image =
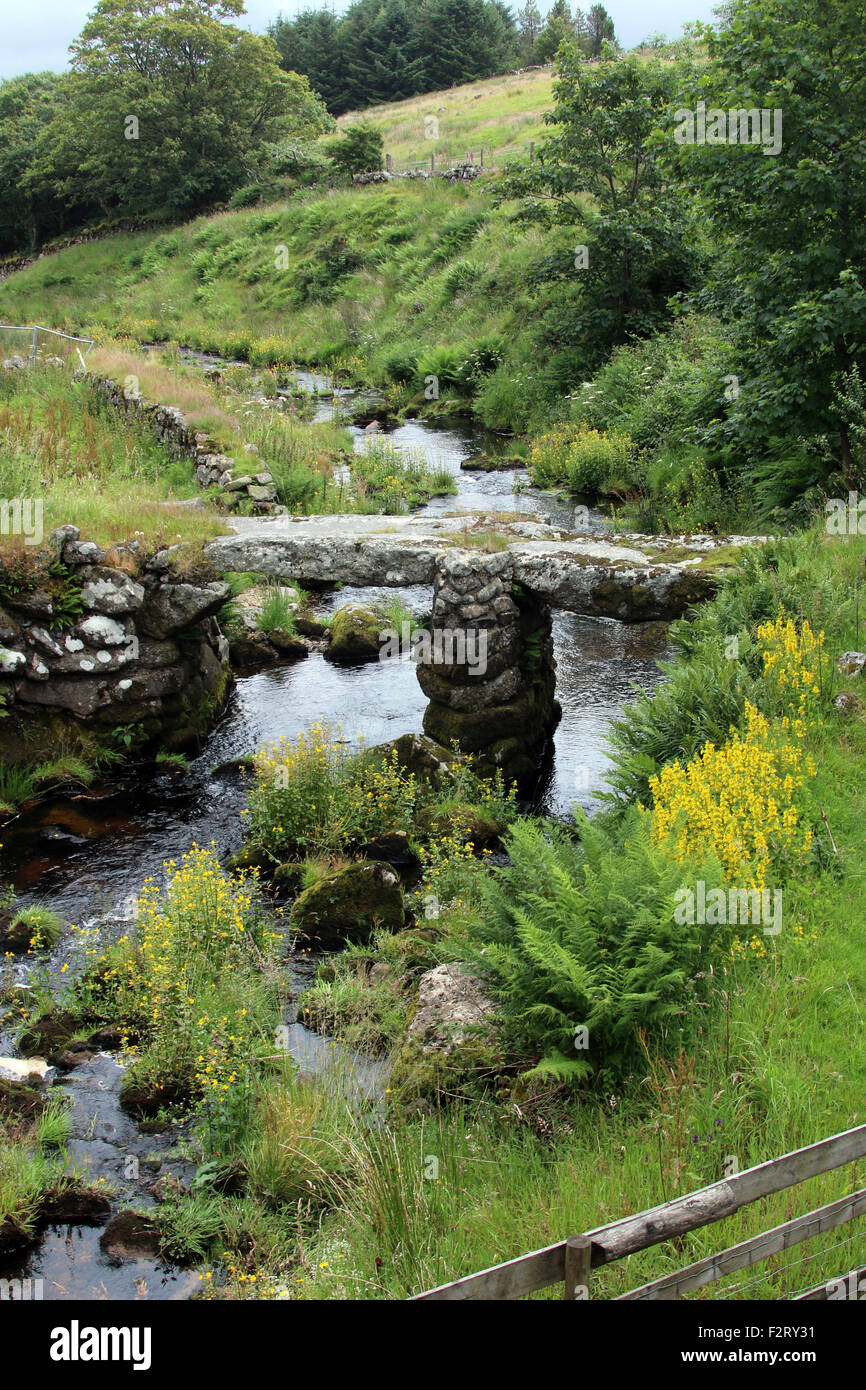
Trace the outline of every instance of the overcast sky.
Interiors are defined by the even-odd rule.
[[[76,37],[93,5],[93,0],[34,0],[13,6],[9,0],[2,22],[2,47],[0,51],[0,77],[11,77],[28,71],[61,70],[67,65],[67,46]],[[678,35],[684,22],[695,20],[710,21],[717,0],[607,0],[607,7],[614,21],[618,38],[627,47],[634,46],[649,33],[662,32],[673,38]],[[293,15],[305,9],[321,7],[318,0],[247,0],[247,15],[243,22],[256,32],[262,32],[279,13]],[[335,0],[335,12],[342,13],[349,3]],[[552,0],[540,0],[540,9],[546,14]],[[584,8],[588,8],[592,0],[585,0]],[[522,0],[515,0],[514,11]]]

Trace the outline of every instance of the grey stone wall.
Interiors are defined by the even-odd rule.
[[[243,499],[249,504],[248,509],[252,514],[282,514],[286,509],[278,505],[276,489],[270,472],[261,467],[254,446],[246,446],[249,453],[249,470],[237,470],[233,459],[219,451],[218,446],[203,433],[191,430],[180,408],[147,402],[140,393],[110,379],[89,372],[88,379],[94,390],[116,414],[143,424],[152,430],[161,443],[173,454],[190,458],[196,464],[195,478],[203,489],[219,488],[221,502],[230,510],[236,509]]]
[[[195,740],[220,706],[229,680],[228,647],[214,616],[229,595],[229,585],[204,573],[194,579],[174,575],[168,549],[146,558],[136,540],[104,551],[93,542],[81,542],[78,529],[68,525],[53,533],[49,548],[39,554],[24,578],[13,562],[0,566],[0,688],[9,716],[0,721],[0,755],[8,762],[55,756],[57,739],[77,731],[106,737],[113,728],[134,726],[141,739],[158,739],[165,748],[180,748]]]

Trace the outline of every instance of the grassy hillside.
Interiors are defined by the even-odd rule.
[[[449,349],[459,348],[460,356],[506,343],[514,357],[527,357],[532,299],[526,284],[528,266],[540,253],[541,235],[516,231],[502,213],[494,213],[484,189],[435,183],[408,182],[316,194],[275,205],[202,217],[168,234],[125,234],[61,251],[17,272],[0,285],[0,319],[77,330],[102,339],[119,335],[178,342],[249,359],[253,364],[306,363],[337,366],[371,382],[403,382],[431,371],[449,384]]]
[[[544,112],[552,107],[553,66],[540,70],[502,76],[371,108],[341,116],[337,124],[342,128],[361,120],[378,128],[383,134],[386,150],[398,165],[409,163],[429,164],[430,154],[435,154],[438,167],[445,156],[456,162],[472,151],[478,159],[482,147],[486,164],[500,163],[525,154],[531,141],[540,139],[550,129],[544,125]],[[438,122],[438,136],[428,135],[432,127],[431,116]]]

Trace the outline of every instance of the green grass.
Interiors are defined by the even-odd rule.
[[[29,940],[29,949],[35,950],[51,949],[61,937],[63,927],[61,919],[52,909],[43,904],[34,904],[13,914],[10,931],[20,936],[25,935]]]
[[[348,113],[337,121],[340,128],[362,119],[383,133],[385,152],[391,154],[396,168],[415,163],[429,168],[431,154],[435,155],[437,169],[444,167],[446,154],[450,163],[457,163],[473,152],[477,163],[484,148],[486,165],[500,165],[509,158],[525,157],[531,141],[539,141],[548,130],[542,116],[552,105],[553,72],[548,70],[509,74],[391,103],[366,108],[362,113]]]
[[[3,373],[0,382],[0,492],[5,497],[38,498],[43,506],[42,530],[46,539],[54,528],[72,522],[80,528],[83,537],[105,545],[132,538],[137,530],[154,549],[163,538],[168,543],[178,538],[199,543],[221,532],[219,520],[206,512],[199,513],[171,504],[200,494],[190,463],[176,461],[146,428],[121,427],[84,380],[74,380],[63,368],[39,367],[28,371]],[[3,555],[20,554],[24,549],[21,537],[3,535],[0,545]]]
[[[549,249],[540,235],[516,230],[503,213],[494,213],[485,189],[446,185],[437,181],[297,194],[287,202],[199,218],[169,235],[125,234],[61,251],[11,275],[0,286],[0,314],[13,322],[40,321],[59,328],[73,325],[102,341],[125,333],[140,341],[178,342],[248,360],[260,367],[308,363],[333,368],[374,384],[394,383],[423,400],[424,376],[418,363],[447,348],[462,362],[490,342],[508,343],[511,356],[529,361],[533,300],[526,281],[531,261]],[[525,370],[507,372],[511,414],[526,412],[533,391]],[[275,260],[279,246],[288,248],[288,269],[277,269]],[[490,423],[499,424],[506,407],[493,401]],[[480,380],[466,388],[470,395],[484,383]]]
[[[257,619],[258,630],[266,633],[271,631],[280,630],[290,633],[294,633],[295,621],[294,605],[279,585],[269,585],[266,590],[266,596]]]
[[[47,1097],[38,1091],[0,1081],[0,1248],[17,1248],[33,1239],[37,1233],[40,1221],[51,1202],[74,1190],[85,1192],[84,1184],[66,1165],[64,1148],[70,1129],[69,1111],[65,1099],[56,1096]]]

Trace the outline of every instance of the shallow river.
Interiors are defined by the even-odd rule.
[[[144,877],[161,877],[164,860],[179,859],[192,842],[214,843],[221,855],[239,849],[244,791],[233,769],[214,770],[271,739],[294,735],[319,719],[341,727],[346,739],[374,744],[421,728],[425,703],[412,663],[396,660],[349,668],[334,667],[315,651],[304,660],[239,678],[223,713],[188,772],[133,777],[111,794],[100,793],[45,805],[5,827],[0,858],[0,882],[14,884],[21,902],[44,901],[75,924],[99,926],[106,933],[123,930]],[[605,734],[636,687],[649,690],[660,680],[656,660],[666,652],[666,628],[660,624],[630,626],[558,613],[553,620],[558,694],[563,713],[535,798],[535,809],[566,816],[575,802],[591,811],[606,768]],[[0,1266],[0,1276],[23,1275],[43,1278],[45,1298],[188,1298],[198,1277],[166,1270],[145,1259],[115,1268],[100,1254],[97,1229],[57,1226],[24,1258]],[[394,444],[423,452],[433,465],[453,471],[459,495],[433,500],[427,511],[513,510],[566,528],[572,524],[573,507],[528,487],[524,470],[484,473],[460,471],[460,460],[504,445],[468,425],[441,427],[413,420],[389,433]],[[73,1103],[72,1158],[125,1189],[127,1200],[142,1201],[142,1188],[126,1173],[131,1157],[160,1150],[169,1140],[149,1135],[145,1143],[115,1102],[121,1072],[113,1060],[103,1055],[60,1082]],[[289,1012],[290,1049],[305,1071],[321,1074],[326,1067],[330,1044],[295,1023]],[[344,588],[321,602],[324,611],[354,599],[390,598],[394,591]],[[430,611],[430,591],[409,588],[402,598],[419,615]],[[358,1086],[365,1091],[377,1085],[376,1066],[355,1058]],[[64,960],[74,964],[68,938],[52,954],[51,969],[55,979]],[[11,1037],[0,1033],[0,1052],[11,1050]],[[27,967],[16,966],[20,984],[28,984]],[[358,448],[364,448],[364,432],[353,429]],[[334,408],[328,402],[318,408],[322,419]],[[593,513],[590,524],[602,528],[602,516]]]

